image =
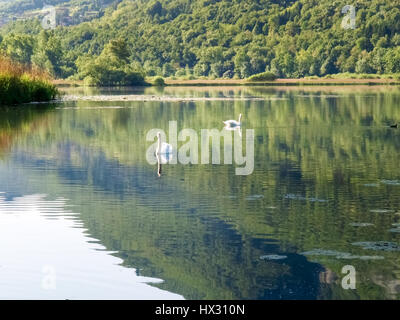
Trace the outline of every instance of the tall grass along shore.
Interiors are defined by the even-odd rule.
[[[58,91],[55,85],[51,83],[49,76],[44,72],[40,70],[14,62],[9,58],[4,56],[0,56],[0,105],[11,105],[32,102],[43,102],[52,100],[57,96]]]

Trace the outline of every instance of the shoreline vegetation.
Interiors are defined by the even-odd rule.
[[[0,56],[0,106],[7,105],[13,105],[34,102],[47,102],[55,99],[58,94],[58,89],[51,81],[50,77],[44,72],[38,69],[27,66],[13,61],[9,58],[4,56]]]
[[[290,86],[337,85],[400,85],[400,74],[386,75],[362,74],[335,74],[322,77],[285,78],[278,78],[274,80],[253,80],[252,77],[245,79],[227,79],[223,78],[219,79],[201,78],[163,78],[159,77],[153,78],[146,78],[145,82],[143,82],[142,86],[280,86],[285,85]],[[51,81],[55,86],[70,86],[72,87],[85,86],[85,82],[78,80],[59,79]]]

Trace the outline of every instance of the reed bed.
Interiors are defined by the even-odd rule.
[[[45,72],[34,67],[14,62],[9,58],[4,56],[0,56],[0,105],[12,105],[31,102],[42,102],[54,100],[58,93],[56,86],[52,84],[49,75]]]

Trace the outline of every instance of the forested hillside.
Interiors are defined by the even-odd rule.
[[[81,8],[85,2],[103,8],[99,16],[88,21],[74,25],[59,25],[53,30],[43,30],[40,17],[10,22],[1,29],[0,50],[20,62],[30,62],[48,70],[59,78],[73,77],[79,79],[96,77],[96,73],[104,73],[104,62],[110,60],[115,61],[108,67],[120,70],[124,68],[151,76],[158,75],[167,76],[243,78],[265,71],[271,71],[280,77],[323,76],[329,74],[349,72],[354,73],[400,73],[400,0],[353,1],[307,0],[164,0],[85,1],[73,0],[68,2],[71,10],[75,6]],[[354,5],[356,12],[356,29],[343,29],[341,24],[345,14],[341,12],[344,5]],[[23,3],[42,3],[42,1],[19,1]],[[66,1],[46,1],[55,4]]]
[[[81,23],[87,21],[103,16],[105,8],[112,3],[122,1],[108,0],[0,0],[0,26],[13,21],[30,19],[30,18],[43,16],[45,12],[41,13],[42,9],[47,6],[57,6],[58,16],[58,24],[66,26]]]

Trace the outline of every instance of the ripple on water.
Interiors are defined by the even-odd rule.
[[[363,186],[368,187],[377,187],[380,185],[376,183],[366,183],[368,184],[364,184]]]
[[[383,209],[371,209],[370,212],[373,213],[393,213],[394,211],[395,210]]]
[[[389,232],[398,233],[400,233],[400,223],[392,223],[392,226],[396,228],[389,229]]]
[[[262,195],[251,195],[247,197],[246,196],[246,200],[250,201],[259,200],[265,197]]]
[[[351,223],[348,225],[355,227],[365,227],[372,226],[375,224],[369,223]]]
[[[286,255],[282,255],[273,254],[269,255],[266,255],[260,256],[260,259],[265,260],[282,260],[287,258],[287,256]]]
[[[351,259],[370,260],[381,260],[385,258],[381,256],[365,256],[353,255],[350,253],[333,250],[318,249],[314,249],[309,251],[299,253],[306,256],[329,256],[334,257],[338,259]]]
[[[284,196],[285,199],[296,200],[306,201],[315,202],[327,202],[328,200],[316,198],[314,197],[308,198],[300,195],[292,194],[288,194]]]
[[[384,241],[368,241],[364,242],[355,242],[351,245],[363,247],[362,248],[367,250],[384,251],[400,251],[400,247],[397,243]]]
[[[400,186],[400,181],[398,180],[381,180],[381,183],[387,185],[396,186]]]

